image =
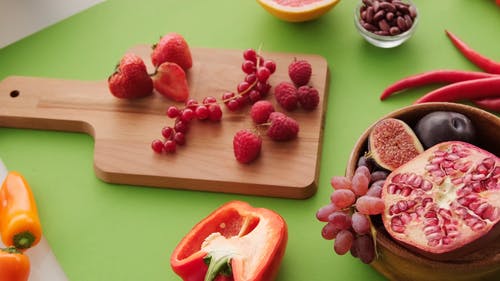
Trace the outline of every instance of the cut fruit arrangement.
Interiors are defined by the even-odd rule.
[[[474,145],[476,129],[468,117],[460,113],[444,111],[434,111],[423,116],[411,127],[399,119],[387,118],[376,123],[370,128],[367,144],[367,151],[359,157],[357,167],[352,178],[336,176],[332,177],[331,183],[335,190],[331,194],[330,203],[319,209],[316,215],[318,220],[326,223],[322,231],[322,237],[328,240],[335,239],[334,248],[336,253],[342,255],[350,251],[353,256],[358,257],[365,263],[371,263],[376,257],[376,229],[370,222],[382,220],[384,227],[393,239],[414,252],[436,260],[448,259],[455,256],[468,254],[478,250],[483,245],[498,238],[498,232],[500,216],[500,160],[497,156]]]
[[[161,130],[162,139],[152,140],[151,147],[155,153],[174,153],[178,147],[186,144],[186,136],[193,120],[220,122],[223,116],[222,103],[231,112],[242,110],[248,105],[252,105],[250,109],[250,116],[254,122],[254,129],[242,129],[235,133],[233,140],[234,157],[241,163],[250,163],[260,155],[262,144],[261,130],[265,130],[268,137],[275,141],[289,141],[295,139],[299,132],[299,123],[293,118],[281,112],[275,111],[274,105],[266,99],[272,87],[268,80],[276,70],[276,64],[273,60],[264,58],[259,51],[251,48],[244,51],[241,69],[244,74],[244,80],[237,84],[236,91],[223,92],[220,100],[213,96],[205,96],[201,102],[189,97],[189,87],[187,77],[187,71],[194,65],[188,44],[182,36],[176,33],[169,33],[161,38],[159,42],[152,47],[151,59],[156,71],[152,74],[148,74],[144,62],[137,56],[133,54],[126,54],[122,59],[116,70],[108,80],[110,92],[116,97],[133,99],[145,97],[153,93],[153,88],[165,97],[176,102],[183,102],[184,106],[174,105],[169,106],[166,111],[167,117],[175,120],[173,126],[164,126]],[[295,59],[288,65],[288,76],[292,82],[284,81],[275,87],[274,94],[277,103],[286,111],[296,110],[300,105],[305,111],[311,111],[317,108],[320,100],[319,91],[309,84],[312,73],[312,66],[308,61]]]

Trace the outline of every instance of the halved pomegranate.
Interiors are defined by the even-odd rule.
[[[463,142],[451,141],[435,145],[391,173],[384,184],[382,195],[386,205],[382,218],[385,227],[392,237],[425,253],[440,255],[460,249],[482,237],[489,236],[500,228],[497,224],[500,219],[500,162],[498,157],[473,145]]]

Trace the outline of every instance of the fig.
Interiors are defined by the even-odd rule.
[[[414,128],[417,136],[425,148],[428,148],[441,142],[450,141],[460,141],[472,143],[475,137],[475,129],[471,120],[463,114],[449,111],[436,111],[427,114],[419,120]]]
[[[392,171],[409,161],[424,151],[422,145],[413,131],[404,121],[393,118],[386,118],[376,123],[370,132],[368,139],[369,151],[368,155],[377,165],[387,170]]]
[[[479,246],[494,241],[499,238],[500,228],[498,222],[500,218],[500,161],[498,157],[480,148],[465,142],[450,141],[437,144],[407,163],[390,173],[383,186],[381,196],[385,204],[382,220],[386,230],[394,239],[424,255],[438,260],[449,259],[454,253],[456,257],[478,250]]]

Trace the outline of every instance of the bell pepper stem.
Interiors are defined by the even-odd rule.
[[[209,259],[209,264],[207,272],[204,281],[213,281],[220,273],[225,274],[231,274],[231,268],[230,264],[231,256],[229,255],[224,255],[222,256],[217,258],[213,258],[213,256],[206,257]]]
[[[35,236],[31,233],[27,231],[26,232],[22,232],[15,235],[14,236],[13,238],[14,242],[14,246],[19,249],[25,249],[30,248],[35,240]]]

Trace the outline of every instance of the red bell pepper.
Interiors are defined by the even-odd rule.
[[[185,281],[210,281],[214,280],[255,281],[270,281],[275,279],[285,252],[288,235],[286,222],[280,215],[268,209],[262,208],[255,208],[244,202],[238,201],[232,201],[220,207],[196,225],[181,241],[172,253],[170,261],[173,271]]]

